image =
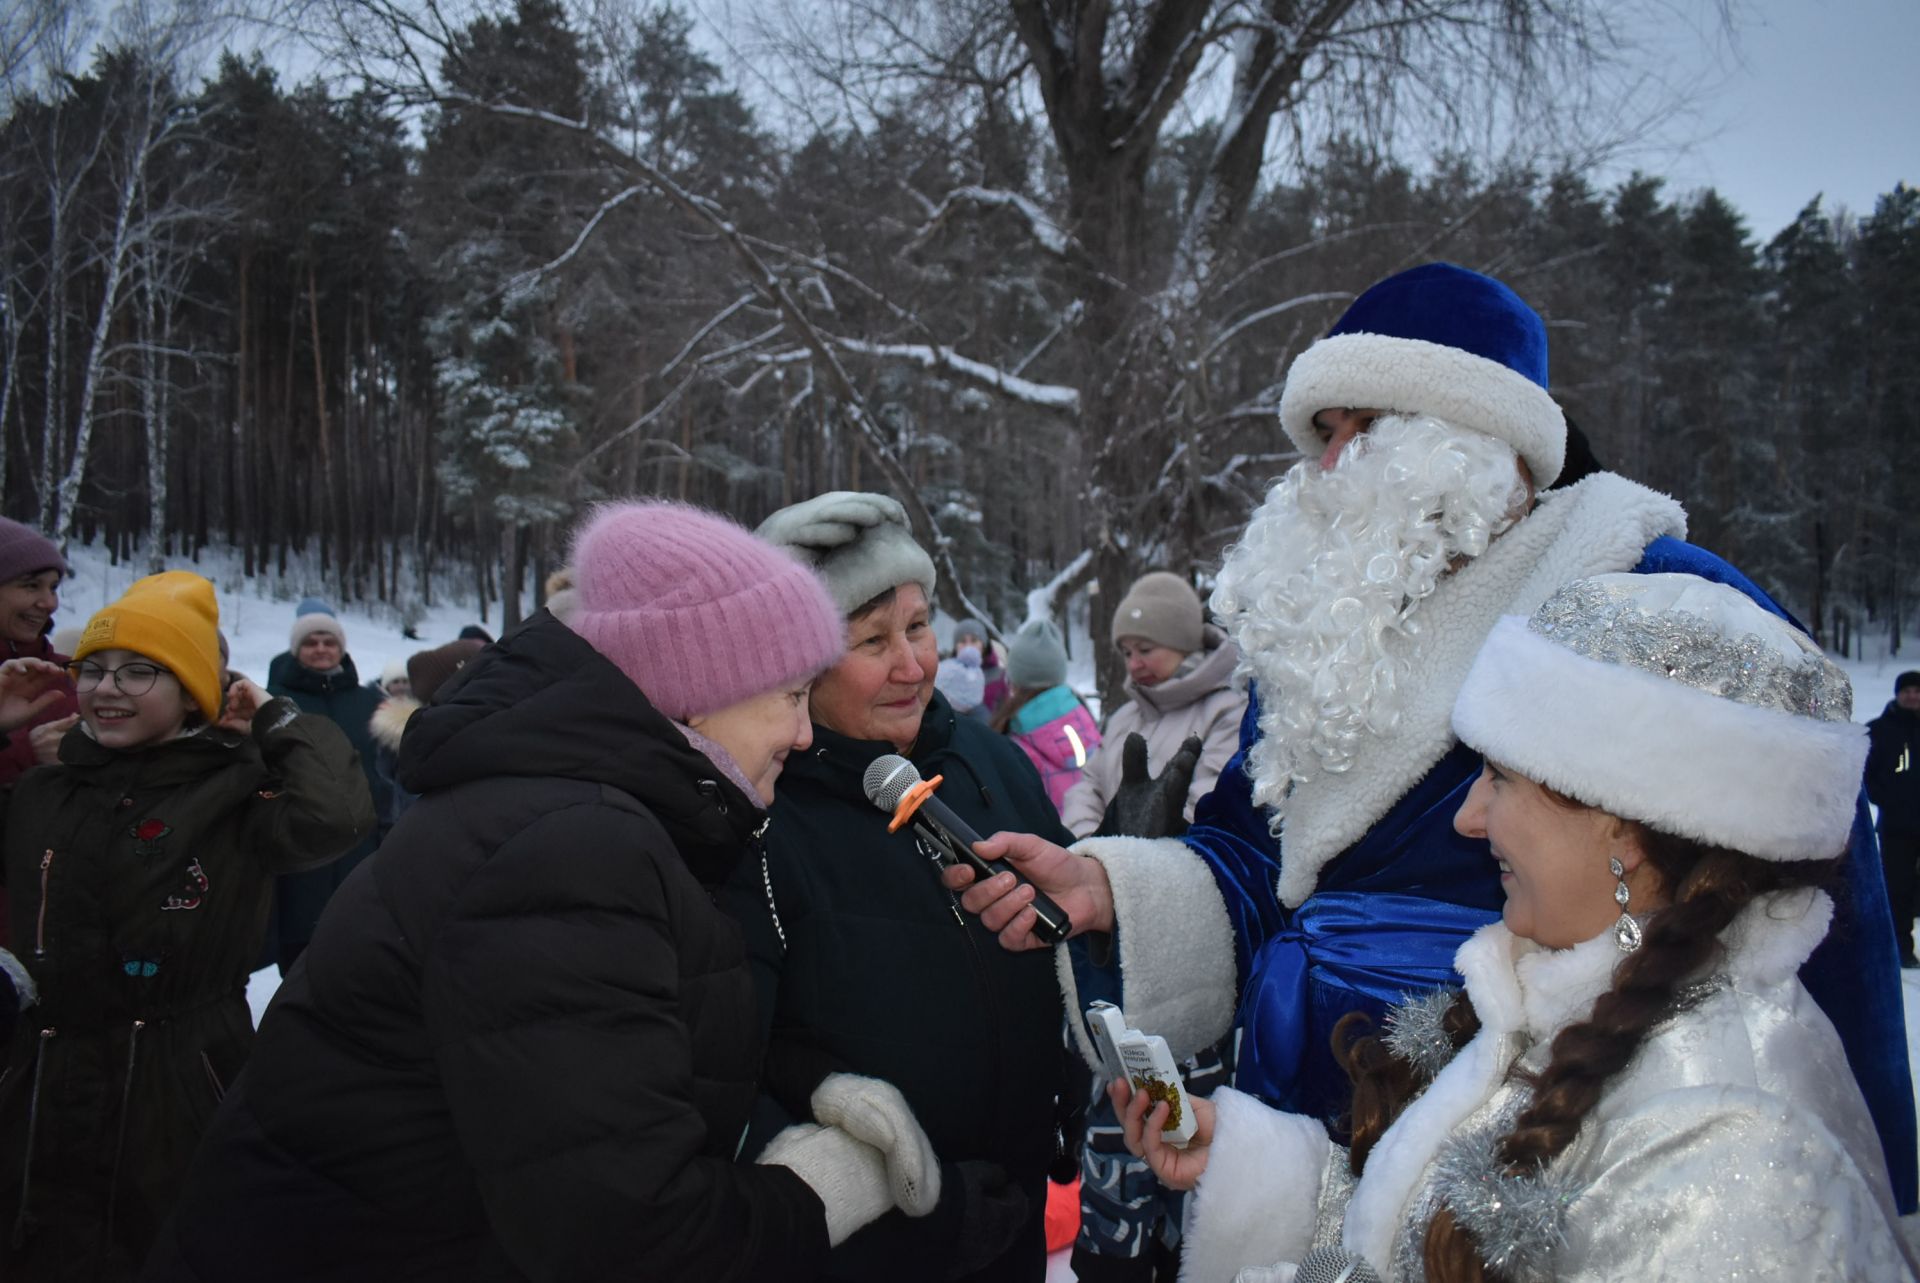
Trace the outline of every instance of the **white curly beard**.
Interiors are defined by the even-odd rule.
[[[1293,787],[1320,774],[1345,772],[1371,739],[1394,733],[1420,628],[1417,612],[1446,573],[1481,553],[1524,512],[1526,494],[1514,450],[1503,441],[1426,416],[1386,416],[1345,450],[1332,471],[1304,459],[1276,483],[1225,560],[1210,604],[1243,655],[1242,668],[1258,682],[1260,737],[1249,754],[1255,801],[1272,809],[1276,835]]]

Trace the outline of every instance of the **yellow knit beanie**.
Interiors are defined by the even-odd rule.
[[[219,717],[222,696],[218,609],[213,585],[201,576],[185,571],[169,571],[139,579],[118,600],[96,613],[89,621],[72,656],[76,662],[95,652],[116,649],[130,650],[170,670],[210,723]]]

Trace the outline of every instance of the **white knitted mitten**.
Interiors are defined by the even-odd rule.
[[[838,1072],[825,1078],[809,1100],[817,1121],[843,1128],[851,1135],[883,1153],[895,1203],[910,1217],[931,1213],[940,1195],[940,1166],[931,1146],[900,1091],[884,1080]]]
[[[772,1139],[755,1162],[788,1167],[812,1188],[824,1204],[830,1245],[836,1245],[895,1206],[884,1160],[878,1149],[853,1137],[839,1128],[806,1123],[786,1127]]]

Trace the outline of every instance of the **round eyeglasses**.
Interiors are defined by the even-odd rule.
[[[115,687],[123,694],[130,696],[143,695],[152,689],[161,675],[169,670],[151,663],[137,661],[124,664],[112,670],[91,662],[81,661],[69,665],[68,669],[78,691],[89,692],[97,690],[110,675]]]

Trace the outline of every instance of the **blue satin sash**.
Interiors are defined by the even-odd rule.
[[[1273,892],[1279,854],[1253,804],[1248,776],[1230,765],[1214,795],[1205,801],[1187,840],[1209,862],[1235,924],[1241,993],[1237,1024],[1242,1032],[1236,1085],[1280,1108],[1332,1119],[1347,1107],[1348,1082],[1329,1051],[1333,1028],[1348,1012],[1361,1011],[1376,1019],[1407,995],[1459,982],[1451,961],[1464,939],[1498,915],[1502,899],[1497,872],[1484,844],[1460,837],[1451,822],[1481,765],[1473,751],[1457,745],[1354,845],[1323,869],[1316,892],[1297,910],[1285,910]],[[1227,824],[1254,819],[1265,842]]]

